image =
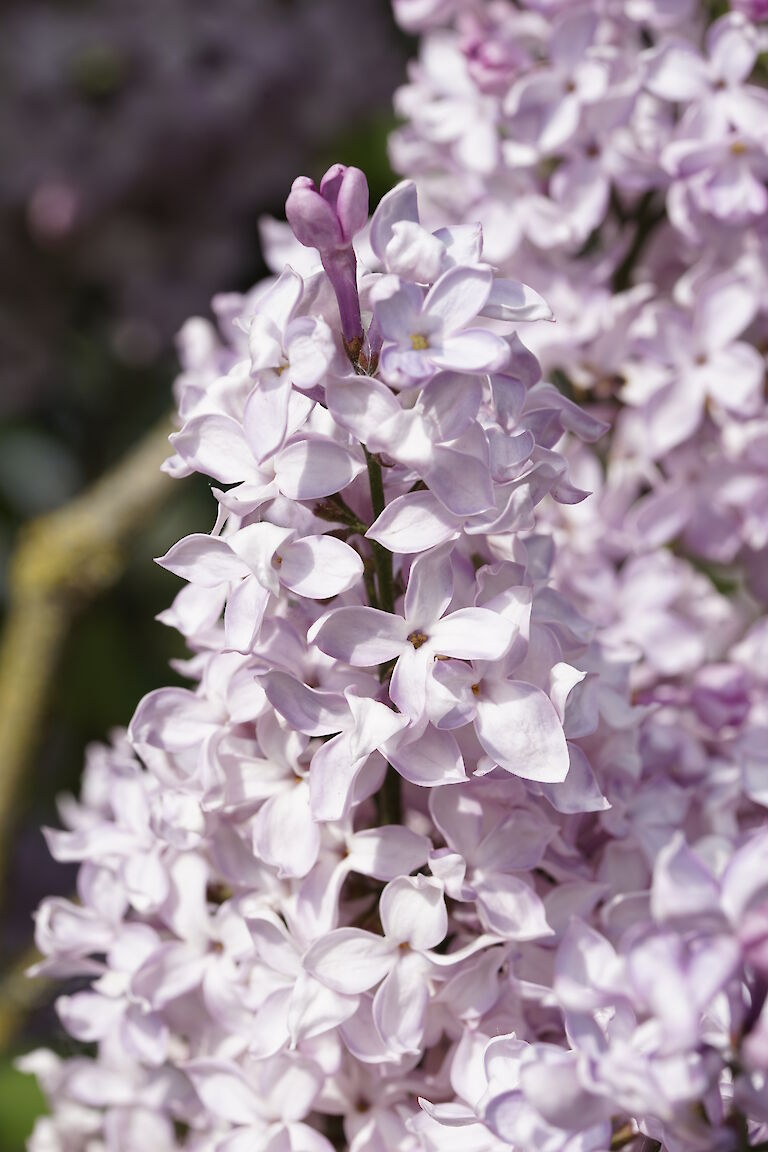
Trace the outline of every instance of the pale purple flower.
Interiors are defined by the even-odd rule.
[[[437,656],[452,656],[464,659],[498,660],[511,646],[516,631],[514,622],[489,609],[469,607],[447,612],[453,597],[453,578],[449,554],[442,548],[419,557],[412,566],[403,603],[403,614],[388,614],[369,607],[345,607],[332,610],[313,625],[308,638],[328,655],[356,666],[367,667],[395,660],[389,691],[391,699],[402,713],[417,721],[423,716],[426,706],[427,683]]]
[[[430,869],[444,883],[447,895],[458,901],[474,901],[484,928],[503,937],[518,940],[532,940],[551,935],[543,904],[535,889],[516,873],[529,873],[540,865],[555,829],[534,811],[523,809],[498,810],[485,803],[483,788],[461,787],[434,790],[430,797],[430,812],[448,847],[430,855]]]
[[[707,59],[703,58],[687,41],[669,40],[651,57],[646,84],[655,95],[674,102],[691,102],[686,114],[696,127],[695,115],[703,116],[705,126],[709,112],[721,115],[736,132],[759,133],[762,118],[768,105],[765,95],[758,87],[744,84],[754,67],[761,44],[756,29],[741,14],[732,13],[713,23],[707,34]]]
[[[363,575],[363,563],[358,553],[346,543],[331,536],[306,536],[297,538],[297,531],[267,523],[245,526],[226,538],[196,534],[178,542],[158,563],[195,585],[209,589],[225,612],[225,636],[229,647],[248,652],[258,634],[270,597],[278,595],[283,587],[298,596],[321,600],[351,589]]]
[[[501,369],[508,358],[508,347],[502,339],[486,328],[468,328],[489,301],[493,278],[490,269],[457,266],[447,270],[426,294],[416,284],[384,282],[374,301],[374,313],[384,341],[380,362],[382,372],[388,383],[401,388],[424,382],[440,370],[474,373]]]
[[[293,387],[309,391],[322,380],[336,354],[332,330],[323,318],[296,315],[304,289],[302,278],[287,266],[276,282],[258,301],[256,311],[247,323],[251,372],[259,378],[259,387],[251,392],[244,417],[256,459],[260,464],[282,446],[288,433]]]
[[[570,14],[563,14],[553,25],[549,46],[549,66],[525,76],[514,83],[504,101],[504,110],[508,123],[508,139],[504,146],[506,159],[515,163],[531,164],[544,157],[561,151],[578,129],[583,109],[605,96],[609,77],[608,64],[593,48],[599,20],[594,13],[585,10]]]
[[[437,881],[420,875],[415,877],[401,877],[387,884],[381,897],[380,908],[383,936],[352,928],[339,928],[317,941],[307,953],[304,963],[308,971],[336,992],[359,995],[378,985],[373,1004],[373,1021],[382,1040],[393,1056],[419,1051],[429,995],[430,959],[428,953],[445,939],[447,918],[442,885]]]
[[[750,286],[725,274],[700,287],[692,315],[687,316],[671,310],[659,316],[654,348],[636,378],[630,367],[626,398],[629,404],[642,403],[652,454],[665,453],[691,436],[700,425],[708,401],[729,414],[746,418],[759,410],[765,367],[764,357],[751,344],[739,339],[754,316],[757,302]],[[661,362],[654,382],[653,375],[657,358]],[[649,376],[651,383],[651,394],[644,394]]]
[[[311,1059],[295,1054],[274,1056],[268,1061],[249,1060],[241,1067],[232,1060],[200,1058],[187,1064],[187,1072],[198,1096],[211,1115],[231,1128],[231,1136],[217,1145],[232,1152],[249,1147],[271,1152],[287,1148],[294,1152],[304,1149],[310,1152],[330,1152],[332,1144],[313,1128],[303,1122],[322,1086],[323,1074],[321,1066]]]

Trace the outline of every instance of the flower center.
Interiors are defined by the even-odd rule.
[[[414,648],[418,650],[428,639],[427,635],[423,631],[417,630],[411,633],[407,636],[407,640],[411,643]]]
[[[422,351],[428,349],[429,345],[427,338],[423,334],[415,333],[410,335],[411,346],[414,351]]]
[[[480,683],[476,683],[471,685],[471,690],[474,696],[479,696],[481,691],[481,687]]]

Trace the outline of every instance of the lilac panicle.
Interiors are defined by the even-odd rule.
[[[61,802],[62,829],[45,833],[55,858],[80,864],[76,901],[44,900],[35,920],[41,972],[80,981],[56,1006],[66,1031],[96,1055],[27,1055],[53,1106],[33,1135],[31,1149],[197,1152],[445,1152],[739,1152],[768,1146],[768,620],[768,422],[765,389],[768,136],[756,6],[740,4],[716,20],[700,0],[521,0],[395,0],[396,17],[422,36],[419,58],[395,101],[403,123],[390,142],[405,179],[383,197],[368,225],[365,177],[336,164],[319,185],[299,177],[287,201],[288,224],[264,226],[273,277],[244,295],[216,299],[217,324],[196,319],[183,330],[171,475],[199,472],[214,480],[215,524],[178,542],[158,561],[185,583],[161,619],[188,640],[187,686],[159,689],[141,700],[126,733],[89,751],[81,797]]]

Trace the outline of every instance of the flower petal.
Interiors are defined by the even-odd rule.
[[[330,381],[326,384],[325,397],[327,406],[336,421],[364,443],[368,442],[370,435],[390,419],[399,415],[402,409],[390,388],[374,378],[365,380],[365,386],[361,388],[359,375],[348,378]]]
[[[547,921],[543,903],[533,889],[520,878],[509,874],[496,873],[475,882],[478,912],[484,925],[487,929],[508,939],[527,941],[554,935]]]
[[[316,599],[328,598],[339,594],[353,587],[363,574],[363,562],[359,554],[345,542],[334,537],[319,535],[306,537],[290,544],[281,551],[282,561],[279,571],[280,582],[298,595]]]
[[[386,825],[379,828],[366,829],[353,835],[349,841],[347,863],[350,869],[383,881],[390,881],[401,875],[414,871],[426,862],[431,847],[428,838],[399,825]]]
[[[474,456],[439,445],[433,448],[428,466],[423,469],[423,478],[429,488],[451,514],[461,517],[466,517],[484,512],[494,506],[494,491],[488,466]]]
[[[349,606],[332,610],[322,617],[309,629],[308,639],[326,654],[337,660],[343,660],[358,667],[367,667],[384,662],[397,656],[407,642],[405,621],[400,617],[368,607]]]
[[[431,492],[415,492],[398,497],[391,501],[366,533],[366,537],[374,540],[393,553],[411,554],[418,553],[458,537],[462,519],[449,513]]]
[[[458,783],[467,779],[463,758],[457,742],[450,732],[437,729],[430,725],[414,740],[407,729],[401,737],[389,742],[386,749],[386,754],[391,764],[403,778],[420,787],[435,787]]]
[[[234,554],[227,541],[217,537],[196,533],[184,538],[171,547],[167,553],[156,560],[159,565],[188,581],[201,587],[212,588],[224,582],[234,581],[243,577],[248,571],[247,566]]]
[[[263,463],[282,447],[287,435],[289,405],[292,390],[290,380],[285,374],[279,376],[275,371],[264,374],[250,394],[244,410],[243,424],[248,443],[257,461]]]
[[[401,283],[391,294],[373,301],[374,313],[380,329],[385,339],[410,348],[410,340],[412,335],[421,331],[422,326],[422,290],[414,284]]]
[[[323,744],[315,753],[311,762],[309,779],[311,811],[314,819],[321,822],[340,820],[347,814],[353,802],[356,781],[365,764],[369,753],[355,758],[350,747],[351,742],[349,733],[342,733]]]
[[[694,329],[699,346],[710,355],[724,348],[739,337],[755,316],[758,303],[756,292],[746,283],[727,275],[720,275],[702,285],[697,294],[694,315]]]
[[[355,928],[340,928],[332,931],[314,943],[304,957],[304,968],[323,984],[337,992],[349,995],[359,994],[375,986],[387,975],[397,958],[391,943],[383,937]]]
[[[379,912],[384,933],[389,940],[398,944],[406,943],[415,950],[422,951],[436,947],[445,937],[448,927],[448,922],[442,884],[433,878],[418,875],[413,877],[401,876],[387,884],[380,897]]]
[[[483,608],[464,608],[452,613],[435,623],[431,628],[429,636],[432,651],[462,659],[498,660],[507,652],[516,634],[517,629],[514,623],[499,613]]]
[[[273,563],[273,559],[278,549],[294,536],[293,530],[285,528],[264,521],[259,523],[248,525],[233,534],[227,541],[233,551],[255,576],[260,584],[275,595],[279,595],[279,581],[277,571]]]
[[[285,718],[291,728],[311,736],[327,735],[341,731],[349,719],[349,708],[343,697],[338,693],[311,688],[287,673],[273,669],[261,680],[270,704]]]
[[[486,304],[480,311],[481,315],[499,320],[516,322],[554,319],[552,311],[542,297],[529,286],[515,280],[495,278]]]
[[[412,564],[404,600],[404,609],[408,631],[418,628],[426,630],[443,615],[450,603],[453,593],[453,571],[451,561],[451,550],[446,547],[439,547],[420,555]]]
[[[307,875],[315,864],[320,846],[320,830],[312,815],[310,804],[310,793],[308,784],[302,780],[290,786],[263,804],[256,816],[253,825],[253,849],[258,858],[277,870],[278,877],[300,878]]]
[[[447,270],[437,281],[430,290],[424,303],[424,311],[439,318],[445,333],[450,334],[458,331],[471,321],[475,319],[488,300],[493,282],[493,271],[489,268],[462,266],[457,266]]]
[[[466,329],[445,339],[440,347],[431,352],[431,360],[438,367],[442,369],[472,373],[476,372],[497,371],[504,367],[509,357],[509,348],[502,338],[491,332],[484,329]]]
[[[371,220],[369,239],[374,253],[383,261],[385,257],[385,250],[393,235],[393,225],[400,221],[419,222],[416,184],[409,180],[399,183],[382,198]]]
[[[401,650],[390,681],[389,690],[390,698],[400,712],[414,721],[418,721],[424,716],[426,705],[427,680],[434,655],[430,648],[426,645],[416,649],[407,640]]]
[[[564,780],[569,770],[569,754],[561,723],[549,698],[535,686],[521,681],[513,682],[497,682],[486,688],[483,684],[477,707],[476,728],[478,737],[484,749],[501,767],[523,778],[553,783]]]
[[[275,475],[280,490],[288,499],[297,500],[315,499],[341,491],[365,468],[364,463],[356,458],[346,449],[329,441],[304,439],[287,446],[275,458]]]
[[[229,416],[205,414],[191,419],[176,433],[168,437],[176,451],[189,466],[222,483],[233,484],[247,480],[262,483],[262,476],[247,442],[241,425]]]
[[[227,646],[237,652],[250,653],[259,634],[271,593],[252,576],[248,576],[229,593],[224,615],[225,637]]]
[[[184,1068],[205,1108],[214,1116],[237,1125],[259,1124],[262,1118],[258,1098],[253,1090],[246,1082],[236,1064],[229,1061],[200,1059],[186,1063]]]
[[[419,1052],[422,1044],[426,1014],[429,998],[425,960],[421,956],[411,953],[403,956],[387,976],[375,995],[373,1005],[373,1019],[380,1037],[394,1057]]]
[[[319,317],[303,316],[291,322],[285,334],[285,346],[289,363],[285,373],[299,389],[310,389],[321,382],[336,353],[332,330],[325,320]]]

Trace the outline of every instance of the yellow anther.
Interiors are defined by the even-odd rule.
[[[421,631],[417,630],[409,634],[407,638],[409,642],[413,645],[414,649],[419,649],[428,639],[427,635]]]
[[[427,338],[422,334],[415,333],[410,336],[412,349],[415,351],[422,351],[428,349],[429,345]]]

